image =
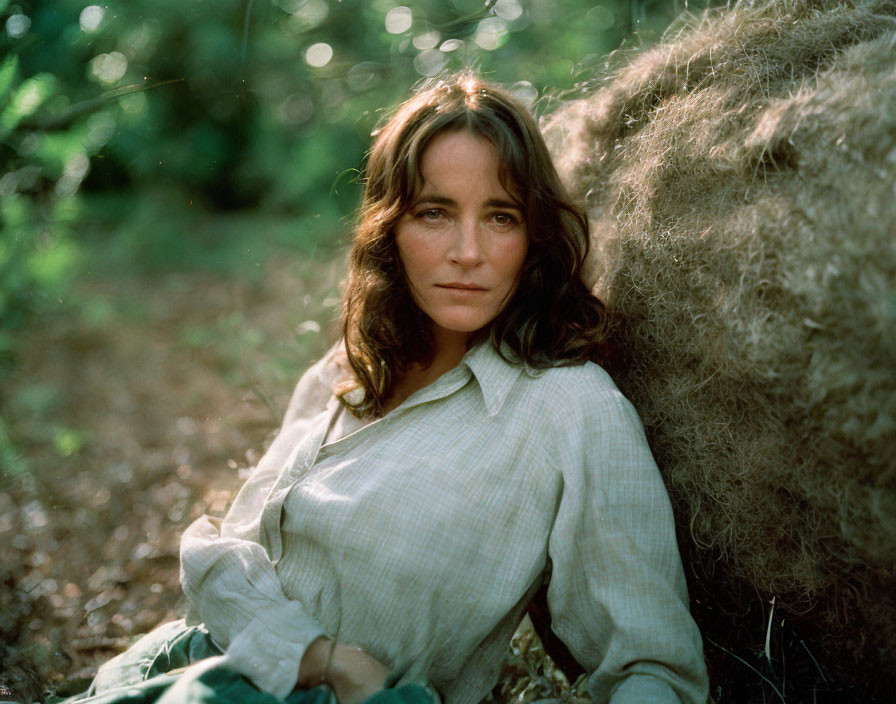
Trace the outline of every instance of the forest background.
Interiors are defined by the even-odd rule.
[[[211,2],[148,0],[91,5],[88,1],[0,2],[0,628],[0,689],[39,699],[48,686],[78,687],[101,661],[153,626],[183,611],[177,580],[177,538],[185,525],[202,512],[221,512],[276,426],[297,376],[336,339],[344,253],[361,190],[357,176],[377,121],[422,78],[469,65],[507,85],[540,116],[585,93],[612,67],[614,51],[651,45],[682,10],[700,11],[709,3],[650,0],[222,0]]]

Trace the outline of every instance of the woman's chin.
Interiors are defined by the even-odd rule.
[[[485,316],[475,316],[473,317],[448,317],[430,318],[433,322],[433,331],[437,337],[447,338],[452,337],[458,337],[469,338],[488,326],[494,318]]]

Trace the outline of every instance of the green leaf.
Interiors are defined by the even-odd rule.
[[[60,456],[67,457],[80,451],[84,447],[85,441],[84,433],[74,429],[60,427],[55,430],[53,442],[54,447]]]
[[[34,76],[22,82],[12,95],[6,108],[0,116],[0,129],[7,131],[14,129],[22,119],[33,114],[56,89],[56,78],[51,74],[43,73]]]

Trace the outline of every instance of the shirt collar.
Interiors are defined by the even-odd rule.
[[[510,391],[523,369],[523,365],[513,365],[504,360],[498,353],[491,340],[487,339],[469,350],[461,361],[474,375],[481,388],[488,416],[494,416],[499,412]]]
[[[467,370],[475,377],[481,389],[488,416],[494,416],[499,412],[513,385],[523,369],[523,365],[513,365],[504,360],[498,353],[490,339],[486,339],[468,350],[458,367],[448,372],[434,383],[414,393],[399,407],[406,409],[422,403],[451,393],[468,381]],[[345,396],[352,404],[363,400],[363,392],[357,380],[351,372],[346,357],[344,365],[340,365],[340,373],[336,374],[332,385],[334,396]],[[360,394],[359,398],[350,398],[348,394]],[[507,357],[513,357],[506,345]]]

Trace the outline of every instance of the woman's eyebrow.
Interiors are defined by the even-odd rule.
[[[457,202],[453,199],[435,194],[423,194],[414,200],[414,206],[425,203],[452,206],[456,206]],[[522,209],[520,205],[512,201],[496,198],[488,199],[484,204],[486,208],[496,208],[513,209],[522,212]]]
[[[451,205],[456,205],[456,201],[447,197],[434,194],[422,194],[414,200],[414,205],[417,205],[421,203],[427,203],[453,206]]]
[[[484,204],[490,208],[498,208],[513,209],[522,212],[521,206],[515,202],[501,199],[490,199]]]

